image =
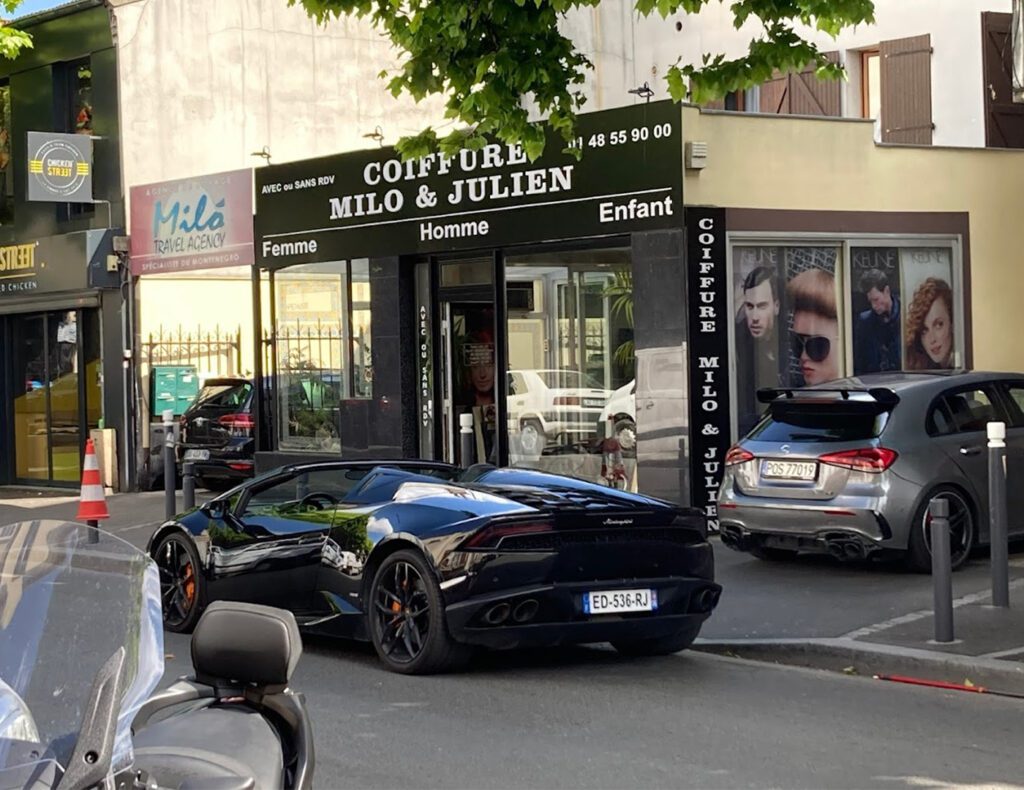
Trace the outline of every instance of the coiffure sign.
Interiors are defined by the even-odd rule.
[[[451,158],[438,154],[403,162],[393,148],[365,151],[262,168],[256,171],[256,215],[257,261],[269,269],[297,263],[369,256],[465,249],[682,226],[680,110],[672,102],[658,102],[580,116],[575,146],[583,152],[579,159],[564,152],[565,142],[550,129],[544,156],[531,163],[520,145],[490,144],[477,151],[463,150]]]
[[[29,155],[27,197],[28,201],[81,203],[92,203],[92,167],[93,151],[92,138],[84,135],[37,132],[29,131],[27,137]]]
[[[691,207],[686,210],[688,291],[691,295],[689,306],[689,353],[691,432],[690,458],[692,487],[692,504],[705,512],[712,530],[718,530],[717,493],[722,480],[725,456],[729,446],[728,315],[726,285],[726,236],[725,213],[724,209]]]
[[[253,263],[252,194],[252,170],[247,169],[135,187],[130,190],[131,201],[130,250],[132,274],[139,275],[234,266],[247,266]]]

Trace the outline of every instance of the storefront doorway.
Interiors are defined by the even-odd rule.
[[[442,325],[442,360],[444,457],[451,462],[462,466],[497,461],[496,432],[497,428],[496,371],[493,304],[485,302],[444,302]],[[473,417],[473,451],[470,457],[463,457],[460,433],[462,414]]]
[[[435,445],[420,443],[424,453],[464,466],[482,462],[532,468],[579,477],[623,488],[636,487],[635,354],[633,341],[631,253],[627,246],[601,246],[586,248],[549,248],[543,251],[499,251],[472,259],[434,260],[429,267],[436,284],[436,301],[424,277],[418,285],[421,305],[437,304],[436,358],[424,344],[420,353],[421,431],[430,433],[435,426],[428,403],[431,357],[436,359],[439,412]],[[473,416],[472,453],[463,459],[459,417]],[[429,327],[421,325],[421,344],[429,343]]]
[[[4,448],[15,482],[78,485],[81,479],[81,457],[89,430],[98,426],[101,413],[101,364],[99,311],[95,309],[71,309],[8,316],[3,320],[2,335],[5,349],[7,380],[4,395],[10,439]]]

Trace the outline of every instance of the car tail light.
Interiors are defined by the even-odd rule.
[[[558,396],[554,398],[553,402],[555,406],[580,406],[580,398],[577,396]]]
[[[218,424],[234,432],[250,433],[254,427],[254,421],[251,415],[243,413],[222,416],[218,420]]]
[[[725,465],[730,466],[746,462],[754,459],[755,457],[752,453],[738,446],[733,446],[728,451],[725,457]]]
[[[878,473],[886,470],[894,463],[898,456],[896,451],[882,447],[876,448],[867,448],[836,452],[823,455],[818,458],[821,463],[857,471]]]
[[[229,468],[235,471],[239,471],[244,472],[252,470],[253,466],[253,462],[232,462],[227,464]]]
[[[507,536],[544,533],[553,531],[553,523],[540,521],[536,522],[496,522],[486,526],[472,536],[461,546],[465,549],[473,549],[496,548],[502,539]]]

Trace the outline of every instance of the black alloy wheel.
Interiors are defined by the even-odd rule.
[[[959,490],[951,486],[938,486],[924,499],[912,523],[906,563],[916,572],[931,573],[931,519],[927,505],[932,498],[939,498],[946,500],[949,504],[950,552],[952,569],[956,570],[966,562],[975,543],[976,533],[974,511],[966,496]]]
[[[405,674],[427,674],[446,671],[455,667],[469,653],[464,646],[456,644],[448,634],[443,612],[443,601],[438,583],[421,555],[414,550],[401,550],[387,557],[375,574],[368,599],[368,617],[372,642],[380,658],[389,670]]]
[[[188,633],[193,629],[202,611],[204,589],[197,553],[190,540],[179,534],[172,534],[161,540],[153,555],[159,571],[164,624],[167,630],[178,633]]]

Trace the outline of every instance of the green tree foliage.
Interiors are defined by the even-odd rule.
[[[0,57],[14,60],[23,48],[29,48],[33,46],[31,38],[26,32],[12,28],[0,21]],[[0,5],[6,18],[12,18],[22,0],[0,0]]]
[[[458,128],[443,135],[431,127],[399,142],[398,149],[405,157],[416,157],[437,149],[449,154],[463,147],[482,148],[489,136],[508,143],[521,142],[532,159],[543,151],[545,136],[542,126],[530,123],[526,105],[531,102],[566,141],[573,139],[575,116],[584,103],[582,87],[591,63],[558,28],[558,21],[573,9],[597,6],[602,0],[289,0],[290,5],[299,4],[320,23],[349,14],[369,18],[403,54],[397,73],[381,72],[394,96],[406,93],[418,101],[436,93],[446,98],[446,114]],[[749,20],[759,21],[762,31],[742,58],[727,59],[721,54],[706,53],[700,64],[672,64],[665,75],[672,99],[701,103],[766,82],[774,72],[816,66],[819,78],[839,79],[844,72],[794,29],[798,23],[834,36],[848,26],[873,22],[874,0],[732,0],[730,7],[737,29]],[[714,0],[633,0],[638,15],[696,14]]]

